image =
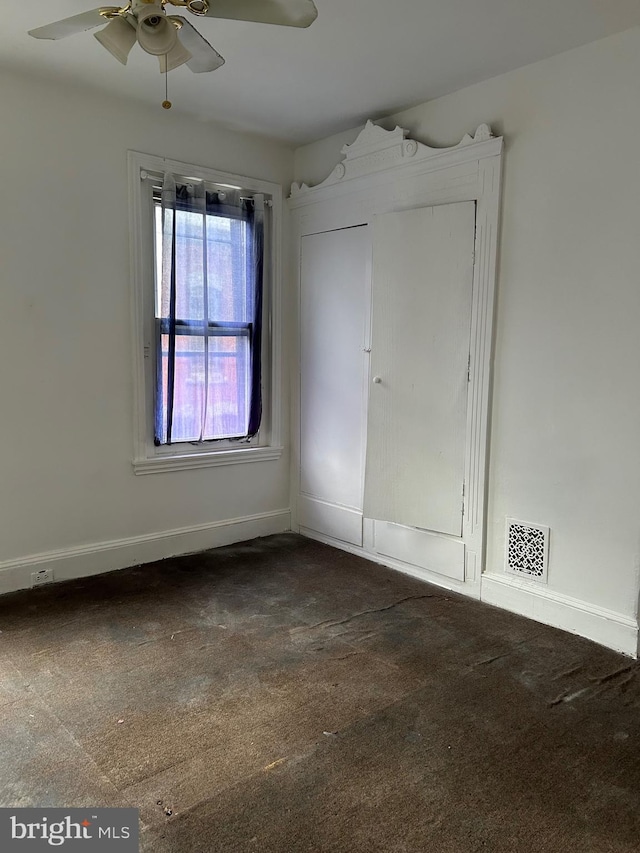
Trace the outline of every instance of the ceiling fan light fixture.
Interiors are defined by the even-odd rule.
[[[176,46],[178,39],[176,27],[166,16],[160,3],[151,5],[138,11],[137,40],[143,50],[152,55],[160,56],[169,54]]]
[[[137,38],[135,26],[126,16],[119,16],[110,20],[107,26],[93,35],[116,59],[126,66],[129,54],[136,42]]]
[[[178,39],[173,49],[167,54],[158,56],[161,73],[166,73],[188,62],[192,59],[192,55]]]

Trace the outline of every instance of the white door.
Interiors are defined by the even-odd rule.
[[[368,333],[370,274],[370,233],[367,225],[304,236],[301,241],[300,330],[300,497],[298,501],[299,525],[354,544],[362,544],[362,513],[366,422],[367,362],[365,343]]]
[[[373,228],[373,296],[371,372],[364,509],[366,517],[460,537],[462,533],[462,517],[475,216],[475,203],[465,202],[391,213],[376,217]]]

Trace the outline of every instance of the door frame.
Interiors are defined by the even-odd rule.
[[[494,138],[488,125],[480,125],[473,136],[466,134],[459,144],[448,148],[434,148],[408,137],[408,131],[399,127],[389,131],[369,121],[354,142],[342,148],[343,158],[324,181],[314,187],[293,183],[288,203],[292,215],[295,288],[299,330],[300,244],[304,235],[371,223],[373,217],[383,213],[464,201],[476,201],[476,220],[470,338],[469,383],[465,451],[465,480],[462,537],[443,537],[464,546],[464,580],[457,581],[420,567],[383,556],[375,547],[375,521],[363,518],[364,534],[362,548],[317,535],[325,541],[430,581],[479,598],[481,574],[485,563],[489,417],[493,347],[493,340],[503,139]],[[293,360],[295,365],[292,395],[293,418],[292,453],[292,527],[314,537],[315,532],[299,527],[297,514],[299,454],[299,331],[295,337]]]

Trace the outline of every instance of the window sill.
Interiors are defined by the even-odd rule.
[[[135,475],[141,475],[191,469],[224,466],[229,465],[276,460],[280,458],[283,451],[283,447],[255,447],[242,449],[193,454],[184,454],[172,456],[158,456],[150,458],[132,460]]]

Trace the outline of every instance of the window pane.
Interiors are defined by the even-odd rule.
[[[204,307],[203,259],[204,217],[196,213],[176,211],[176,318],[187,320],[202,320]]]
[[[247,265],[250,260],[248,241],[248,230],[246,222],[217,216],[207,216],[207,253],[209,320],[219,322],[250,322],[253,310],[252,294],[248,292],[247,281]]]
[[[253,310],[253,295],[247,281],[249,273],[247,266],[251,261],[248,242],[248,228],[246,222],[218,216],[206,216],[207,253],[206,263],[208,302],[208,320],[215,322],[251,322]],[[185,320],[202,319],[204,310],[204,273],[202,245],[203,235],[203,217],[197,214],[177,210],[176,217],[177,229],[176,258],[176,317]],[[168,316],[170,282],[162,282],[162,211],[160,205],[155,206],[156,241],[156,317]]]
[[[154,246],[155,252],[155,318],[161,317],[162,291],[162,259],[163,243],[162,220],[162,209],[160,204],[154,204],[154,216],[155,230],[154,234],[155,240]]]
[[[206,416],[203,440],[243,436],[247,433],[250,386],[249,338],[245,336],[209,337],[208,374],[205,370],[205,353],[204,338],[196,336],[177,336],[174,381],[174,398],[172,432],[172,442],[200,441],[200,430],[206,407]],[[163,335],[161,340],[162,350],[162,374],[163,400],[167,401],[168,387],[168,336]],[[167,406],[163,405],[163,435],[167,428]]]
[[[247,434],[250,385],[249,339],[245,337],[222,337],[209,339],[209,404],[207,408],[206,427],[206,438],[239,437]]]
[[[176,336],[176,352],[174,378],[174,399],[172,429],[172,442],[199,440],[201,419],[204,403],[204,347],[203,338],[194,336]],[[168,370],[168,336],[162,335],[162,357],[163,399],[166,403],[163,407],[163,436],[167,432]]]

